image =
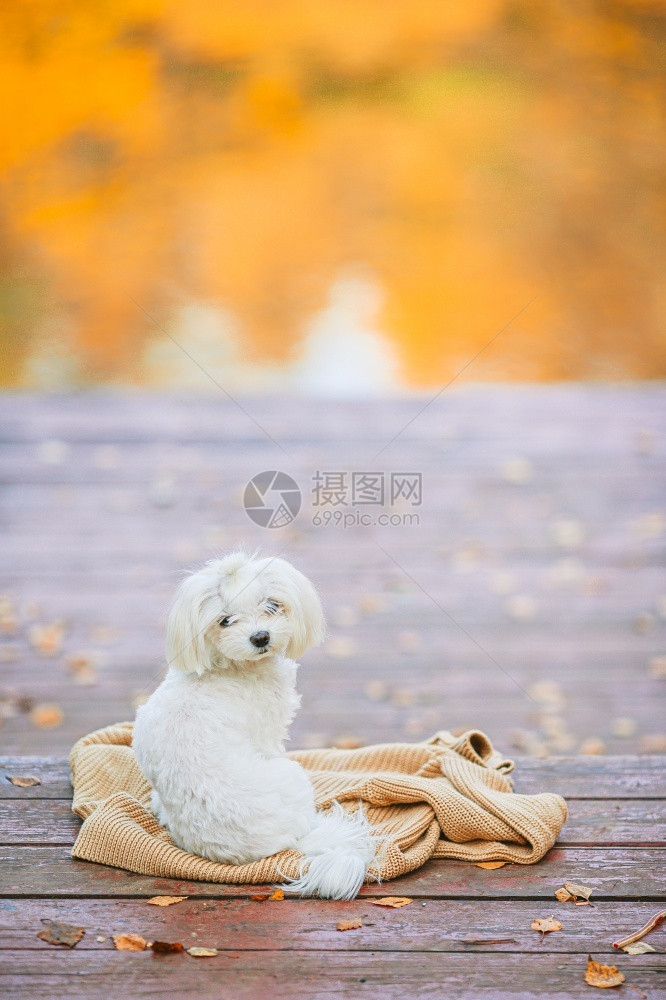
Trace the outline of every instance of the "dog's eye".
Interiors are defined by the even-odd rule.
[[[267,612],[272,615],[276,613],[281,610],[282,606],[277,600],[270,599],[265,602],[265,607]]]
[[[232,616],[227,616],[223,618],[217,623],[221,626],[219,627],[225,628],[232,624]]]

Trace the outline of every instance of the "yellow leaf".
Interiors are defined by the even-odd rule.
[[[285,896],[284,891],[278,888],[267,898],[270,900],[277,901],[284,900]]]
[[[483,869],[492,870],[500,868],[507,864],[507,861],[489,861],[487,862],[483,862],[475,863],[475,866]]]
[[[188,898],[185,896],[156,896],[147,900],[147,904],[165,907],[181,902]]]
[[[656,949],[650,945],[642,941],[638,941],[623,947],[622,951],[629,955],[635,955],[639,954],[652,953],[656,952]]]
[[[565,882],[563,887],[559,889],[555,892],[555,896],[560,902],[572,901],[578,905],[589,905],[589,898],[593,891],[591,888],[581,885],[569,882]]]
[[[16,786],[25,788],[42,784],[39,778],[32,776],[7,776],[9,781]]]
[[[625,980],[625,976],[614,966],[607,966],[593,960],[591,956],[588,956],[588,963],[585,975],[585,982],[592,986],[600,988],[610,988],[622,984]]]
[[[113,936],[114,947],[118,950],[141,951],[146,949],[146,940],[141,936],[137,934],[119,934]]]
[[[361,928],[362,926],[362,918],[354,918],[349,920],[342,920],[337,923],[337,931],[344,931]]]
[[[565,881],[564,887],[571,895],[577,899],[582,899],[588,902],[593,890],[593,889],[586,886]]]
[[[552,917],[548,918],[535,918],[530,925],[532,929],[540,932],[544,935],[551,932],[562,930],[562,924]]]
[[[59,726],[63,720],[63,713],[59,706],[52,704],[42,704],[34,707],[30,714],[30,718],[33,724],[39,728],[54,728]]]
[[[187,953],[193,957],[201,958],[199,957],[214,957],[218,954],[218,950],[214,948],[196,947],[187,948]]]
[[[414,901],[410,898],[406,897],[384,897],[373,901],[373,905],[376,905],[391,908],[397,908],[408,905]]]

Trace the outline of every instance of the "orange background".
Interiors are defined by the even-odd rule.
[[[649,0],[602,3],[555,0],[479,0],[469,3],[390,0],[247,0],[243,3],[163,0],[20,0],[0,11],[2,121],[1,179],[3,256],[0,290],[2,368],[7,385],[163,384],[152,343],[161,336],[130,296],[176,338],[187,337],[182,318],[193,304],[217,320],[199,358],[224,374],[226,354],[214,360],[210,343],[232,331],[236,361],[265,371],[267,388],[277,388],[340,281],[376,291],[357,322],[375,330],[395,360],[400,385],[434,387],[449,379],[518,312],[532,303],[469,370],[477,379],[653,378],[666,374],[663,328],[663,124],[660,115],[658,70],[663,7]],[[336,337],[334,309],[323,335]]]

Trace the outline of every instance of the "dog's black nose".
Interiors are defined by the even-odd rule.
[[[250,636],[251,643],[258,648],[262,648],[268,645],[270,638],[270,633],[267,631],[257,631]]]

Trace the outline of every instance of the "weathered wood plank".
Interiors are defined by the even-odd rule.
[[[570,799],[569,804],[569,818],[558,840],[558,845],[666,846],[666,800],[584,800]],[[71,811],[71,801],[65,800],[22,798],[0,799],[0,844],[42,844],[65,845],[72,844],[80,827],[80,820]]]
[[[529,758],[516,758],[516,769],[514,775],[516,791],[529,794],[546,790],[555,791],[570,799],[653,799],[666,798],[666,760],[659,756],[631,757],[563,757],[540,760]],[[0,757],[0,798],[36,799],[41,798],[68,799],[72,796],[67,758],[62,756],[13,755]],[[41,779],[42,784],[26,789],[16,788],[7,780],[10,774],[34,774]]]
[[[5,952],[2,985],[7,994],[24,998],[76,998],[106,995],[141,997],[194,996],[208,1000],[239,998],[255,1000],[261,996],[314,1000],[381,996],[383,1000],[402,1000],[406,997],[433,1000],[449,995],[460,1000],[478,1000],[479,996],[523,1000],[590,998],[590,987],[584,983],[587,955],[542,954],[539,958],[517,954],[496,954],[491,961],[480,962],[478,955],[428,953],[276,952],[266,951],[222,952],[212,960],[195,960],[186,955],[156,956],[149,952],[100,952],[51,950],[42,952],[26,951]],[[666,955],[646,955],[617,960],[629,981],[653,1000],[661,996]]]
[[[387,893],[432,898],[480,898],[552,900],[554,892],[566,879],[592,886],[596,899],[659,899],[666,890],[666,870],[663,865],[663,850],[656,848],[556,848],[551,850],[540,863],[530,866],[509,865],[497,870],[482,870],[472,864],[449,860],[429,862],[416,872],[382,886],[368,885],[362,891],[362,896],[377,897]],[[71,860],[67,847],[55,846],[38,847],[7,846],[0,848],[0,897],[59,896],[109,897],[128,896],[141,897],[162,894],[246,898],[259,890],[251,886],[229,886],[149,877],[79,860]]]
[[[385,910],[366,898],[350,902],[287,900],[281,903],[244,900],[213,900],[191,899],[164,909],[137,900],[78,900],[15,899],[0,901],[0,949],[44,950],[50,947],[36,937],[45,918],[85,927],[86,931],[76,950],[113,950],[112,934],[138,933],[148,940],[169,940],[228,951],[245,950],[286,950],[436,952],[475,952],[588,953],[616,955],[611,942],[642,926],[655,910],[655,904],[601,901],[587,908],[558,902],[510,901],[417,900],[400,910]],[[562,922],[562,930],[541,940],[541,934],[529,928],[533,918],[553,915]],[[355,932],[338,932],[337,921],[360,917],[364,927]]]

